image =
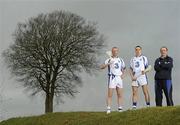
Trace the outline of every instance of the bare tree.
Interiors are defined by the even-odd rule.
[[[61,97],[61,95],[67,95],[74,96],[78,92],[76,87],[82,83],[79,73],[86,71],[89,74],[97,70],[97,55],[100,51],[104,45],[104,39],[102,35],[98,32],[96,24],[93,22],[88,22],[82,17],[67,11],[55,11],[47,14],[41,14],[34,18],[30,18],[27,22],[23,23],[19,23],[16,30],[14,34],[14,42],[8,49],[4,51],[3,55],[11,72],[15,75],[18,81],[23,84],[24,87],[32,90],[32,95],[35,95],[40,92],[44,92],[46,94],[45,103],[45,113],[53,112],[53,101],[54,97]]]

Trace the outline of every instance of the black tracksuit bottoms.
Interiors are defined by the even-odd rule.
[[[173,106],[174,104],[173,105],[172,92],[172,80],[155,80],[155,96],[156,106],[162,106],[163,92],[164,92],[166,98],[167,106]]]

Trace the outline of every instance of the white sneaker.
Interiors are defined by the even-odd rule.
[[[110,114],[111,112],[110,108],[109,110],[108,108],[106,114]]]
[[[118,109],[118,112],[123,112],[123,109]]]
[[[151,105],[146,105],[147,108],[151,107],[149,106]]]
[[[137,107],[136,106],[132,106],[132,110],[136,110]]]

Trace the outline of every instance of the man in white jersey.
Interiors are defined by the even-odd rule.
[[[105,62],[106,63],[102,64],[100,68],[102,69],[106,69],[104,68],[108,67],[108,87],[107,104],[107,113],[108,115],[111,111],[111,106],[113,90],[116,90],[118,99],[118,111],[120,112],[124,109],[122,108],[123,100],[123,95],[122,97],[123,91],[123,82],[122,80],[124,76],[125,67],[125,63],[124,63],[123,59],[119,58],[118,55],[118,51],[119,51],[117,47],[113,47],[112,50],[112,57],[108,58]]]
[[[147,77],[144,71],[149,65],[148,62],[147,57],[143,56],[142,53],[142,47],[140,46],[136,46],[135,49],[135,57],[132,58],[130,62],[130,73],[132,81],[132,100],[133,104],[132,105],[133,109],[136,109],[137,105],[138,95],[138,87],[141,86],[144,94],[147,107],[151,106],[150,105],[150,98],[148,90],[148,84]]]

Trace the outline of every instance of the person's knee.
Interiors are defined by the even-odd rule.
[[[121,99],[123,97],[122,94],[117,94],[118,98]]]
[[[132,96],[137,96],[137,91],[135,89],[132,94],[134,95]]]
[[[149,96],[149,95],[148,91],[145,91],[143,92],[145,96]]]
[[[108,93],[108,98],[112,98],[112,93]]]
[[[143,86],[143,91],[144,95],[149,95],[149,94],[147,86]]]
[[[112,98],[112,94],[108,94],[108,98]]]

